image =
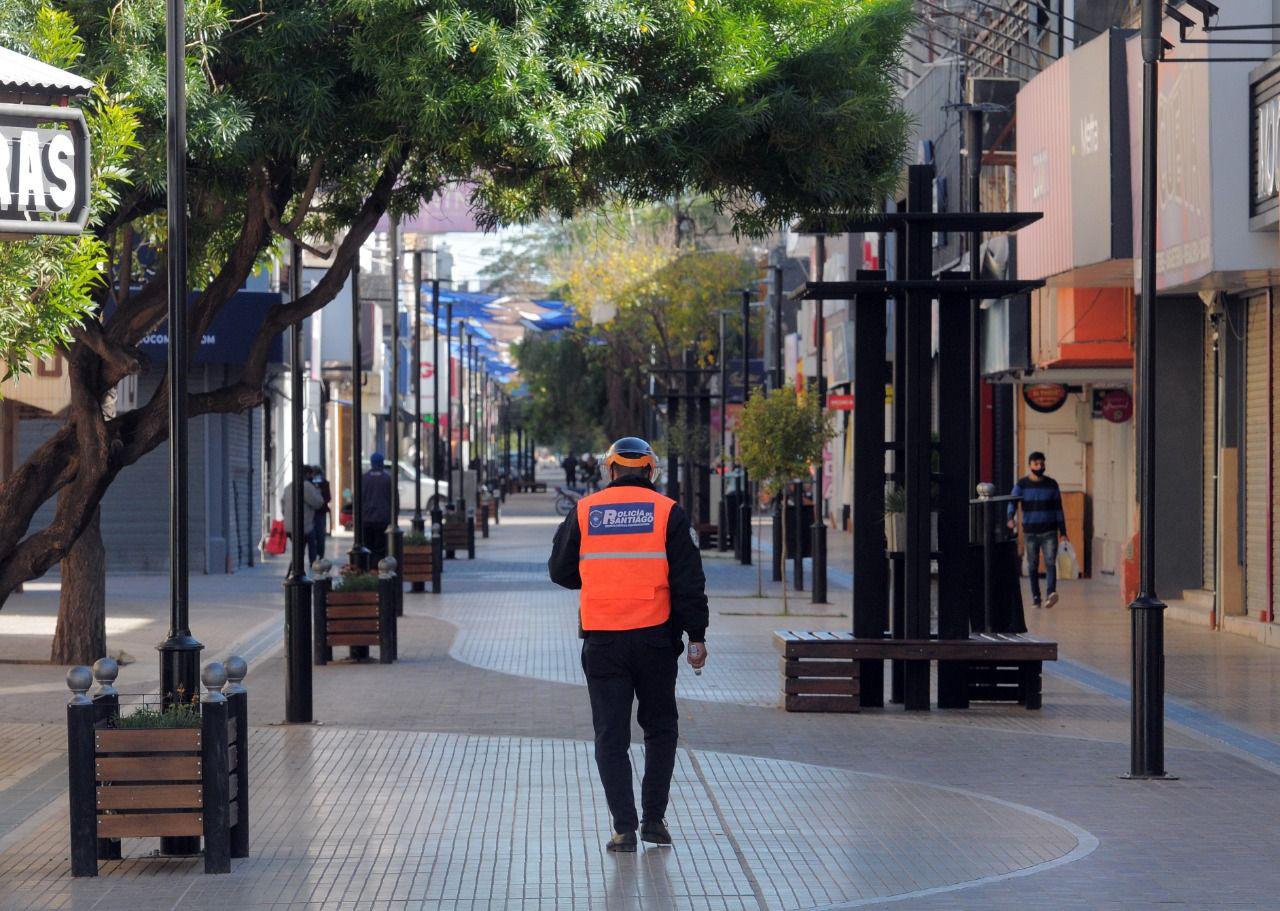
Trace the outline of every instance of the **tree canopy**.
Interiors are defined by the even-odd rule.
[[[740,231],[763,233],[789,217],[873,209],[897,180],[907,141],[907,118],[896,105],[889,72],[911,15],[909,0],[667,0],[656,5],[625,0],[341,0],[187,0],[186,84],[188,99],[191,285],[199,290],[187,322],[196,341],[259,263],[275,254],[286,239],[332,250],[329,269],[305,295],[268,312],[242,370],[227,386],[191,395],[188,414],[240,411],[260,403],[273,337],[332,300],[344,283],[360,248],[386,210],[408,215],[447,181],[470,180],[480,221],[490,225],[583,211],[613,201],[637,204],[695,191],[715,201]],[[167,437],[168,382],[136,410],[108,419],[100,403],[122,378],[141,369],[137,343],[165,317],[165,269],[146,274],[136,256],[141,243],[160,251],[165,243],[163,0],[65,0],[56,6],[72,20],[84,45],[76,67],[137,113],[139,126],[126,162],[133,182],[101,215],[94,232],[113,266],[69,353],[72,405],[65,424],[0,486],[0,602],[22,581],[39,576],[68,552],[118,473]],[[0,21],[18,21],[50,7],[27,0],[0,0]],[[57,494],[57,509],[46,528],[29,527],[39,506]]]

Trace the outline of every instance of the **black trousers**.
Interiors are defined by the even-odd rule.
[[[372,553],[370,571],[376,571],[378,562],[387,556],[387,524],[365,524],[363,528],[364,546]]]
[[[675,698],[678,650],[667,633],[630,631],[618,633],[591,633],[583,644],[582,663],[588,686],[595,733],[595,758],[616,833],[634,832],[638,827],[630,758],[632,703],[638,702],[637,719],[644,733],[645,765],[641,791],[641,806],[644,820],[661,821],[666,811],[675,761],[678,735],[678,713]]]

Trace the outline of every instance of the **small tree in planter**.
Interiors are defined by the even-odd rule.
[[[752,476],[758,479],[771,497],[782,496],[782,561],[786,561],[787,530],[786,526],[785,489],[789,481],[808,472],[810,466],[822,457],[824,445],[835,436],[828,415],[824,414],[815,395],[802,395],[792,386],[765,393],[755,392],[743,409],[736,430],[740,459]],[[783,578],[783,600],[784,614],[789,612],[785,572]]]

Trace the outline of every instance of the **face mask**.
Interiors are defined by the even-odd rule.
[[[1039,478],[1043,476],[1045,471],[1043,467],[1038,469],[1033,468],[1030,472],[1034,477]]]

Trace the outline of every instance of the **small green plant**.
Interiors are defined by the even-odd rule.
[[[197,728],[201,726],[201,717],[198,700],[193,697],[191,702],[175,703],[162,710],[142,706],[127,715],[121,715],[115,719],[114,726],[118,729],[160,729]]]
[[[349,593],[362,592],[376,592],[379,588],[379,575],[374,572],[364,572],[353,566],[349,565],[343,567],[340,577],[333,585],[333,591]]]
[[[905,490],[899,485],[895,484],[888,487],[885,492],[884,509],[886,515],[905,513],[906,507],[906,499]]]
[[[432,538],[425,533],[412,531],[405,534],[403,540],[404,546],[425,546],[432,544]]]
[[[822,459],[824,446],[835,435],[828,415],[823,413],[816,395],[810,391],[802,394],[793,385],[766,393],[754,392],[744,408],[736,426],[741,460],[752,476],[760,480],[771,495],[784,499],[788,482],[808,475],[810,466]],[[786,561],[787,510],[782,509],[782,561]],[[783,614],[789,612],[785,572],[783,582]]]

